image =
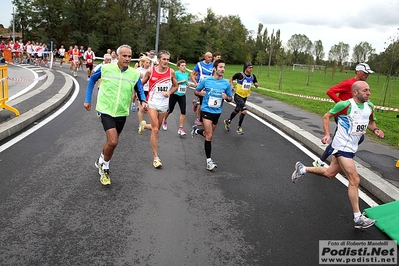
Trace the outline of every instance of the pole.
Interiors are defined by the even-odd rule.
[[[53,53],[54,48],[53,43],[53,41],[51,41],[50,50],[49,59],[50,57],[50,69],[54,68],[53,67],[53,58],[55,55]]]
[[[156,41],[155,48],[156,54],[158,54],[158,50],[159,36],[160,20],[161,4],[161,0],[159,0],[158,3],[158,12],[157,19],[156,36]]]
[[[24,32],[24,28],[26,23],[25,18],[23,15],[20,20],[22,35],[22,40],[25,41]]]
[[[15,44],[15,17],[14,6],[13,8],[13,14],[12,12],[13,18],[13,41]]]

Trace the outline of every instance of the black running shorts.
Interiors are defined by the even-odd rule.
[[[110,115],[98,113],[98,114],[103,125],[104,131],[108,131],[107,130],[115,127],[119,135],[121,133],[124,127],[126,120],[126,116],[118,117],[111,117]]]
[[[217,114],[206,112],[202,112],[202,118],[205,119],[211,120],[213,125],[217,125],[218,123],[219,118],[221,114]]]

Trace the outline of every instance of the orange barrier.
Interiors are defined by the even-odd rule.
[[[12,55],[12,51],[8,49],[4,49],[6,50],[3,50],[3,52],[6,63],[9,62],[7,63],[12,63],[13,61]]]
[[[16,117],[20,115],[20,113],[17,109],[6,104],[6,103],[8,100],[8,70],[7,65],[3,65],[5,66],[0,66],[0,108],[2,109],[6,109],[15,113]]]

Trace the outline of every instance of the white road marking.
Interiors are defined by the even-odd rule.
[[[9,97],[9,101],[10,101],[26,93],[32,89],[38,82],[38,80],[36,80],[38,77],[38,73],[29,68],[25,67],[22,68],[24,68],[31,72],[34,76],[34,80],[35,79],[30,85],[23,90]]]
[[[38,124],[9,141],[4,144],[0,147],[0,153],[18,142],[31,134],[55,118],[68,108],[73,102],[76,98],[79,92],[79,85],[75,78],[70,76],[73,80],[75,85],[75,89],[74,93],[67,103],[54,113],[48,117]],[[248,111],[249,116],[250,115],[260,122],[267,126],[281,136],[290,142],[311,158],[315,160],[319,157],[306,148],[301,144],[271,124],[268,123],[261,118],[254,114]],[[378,206],[378,204],[366,194],[359,190],[359,197],[364,201],[371,207]],[[339,181],[347,187],[349,181],[340,174],[337,174],[336,177]],[[236,106],[232,103],[228,103],[234,106]]]
[[[74,81],[75,89],[75,90],[71,98],[60,108],[55,112],[45,119],[28,130],[24,132],[7,142],[0,146],[0,153],[12,146],[31,134],[45,125],[51,121],[67,109],[74,101],[76,99],[80,89],[79,85],[76,79],[69,75],[72,80]]]

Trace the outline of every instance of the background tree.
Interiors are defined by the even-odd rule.
[[[385,51],[381,55],[379,59],[383,62],[380,71],[386,75],[386,81],[383,86],[379,104],[383,106],[390,106],[390,99],[392,92],[392,85],[391,83],[392,77],[397,76],[399,71],[399,28],[397,34],[389,38],[388,42],[385,42],[386,45],[388,45]]]
[[[369,57],[374,53],[375,53],[375,49],[367,42],[360,42],[359,44],[355,45],[355,47],[353,49],[352,58],[352,62],[356,64],[363,62],[367,62]]]
[[[273,39],[272,47],[273,47],[272,51],[277,51],[282,48],[282,46],[281,33],[279,29],[275,32]],[[274,52],[272,52],[271,59],[271,65],[275,65],[276,63],[276,53]]]
[[[270,37],[270,43],[268,51],[268,66],[267,77],[271,76],[270,75],[270,72],[271,62],[273,51],[274,37],[274,28]]]
[[[256,58],[258,53],[263,51],[264,52],[265,52],[267,48],[266,46],[267,32],[267,27],[264,31],[263,29],[264,25],[261,23],[259,23],[258,26],[256,37],[255,44],[252,50],[252,54],[253,58]]]
[[[309,86],[310,82],[310,77],[312,73],[313,75],[315,60],[314,62],[314,58],[312,56],[308,56],[308,61],[307,63],[308,67],[306,83],[306,86]]]
[[[193,49],[200,49],[197,51],[195,51],[198,56],[202,56],[206,52],[215,50],[215,41],[218,37],[218,29],[219,17],[211,10],[213,9],[207,9],[207,14],[204,19],[203,21],[199,21],[198,25],[199,27],[199,35],[197,39],[197,41],[198,45]]]
[[[257,54],[256,59],[255,57],[255,62],[258,66],[257,71],[257,76],[260,76],[262,71],[262,66],[266,64],[267,57],[265,52],[263,51],[259,51]]]
[[[67,17],[68,24],[60,24],[64,27],[68,27],[69,29],[67,36],[68,40],[72,40],[72,43],[75,44],[80,45],[87,42],[86,39],[88,38],[89,30],[95,27],[93,19],[90,15],[91,12],[99,11],[99,0],[68,0],[66,6],[64,6],[62,11],[62,15]],[[58,18],[60,17],[57,15],[52,18],[48,18],[53,21],[53,19],[59,23]],[[39,0],[47,3],[51,2],[48,0]],[[52,32],[50,38],[54,38],[53,34]],[[115,8],[120,8],[119,6],[115,6]]]
[[[67,0],[63,1],[53,0],[11,0],[16,8],[15,29],[18,33],[22,28],[19,22],[24,19],[24,41],[30,40],[49,44],[52,40],[58,48],[61,44],[67,47],[76,44],[86,47],[90,46],[99,56],[109,48],[115,49],[121,44],[126,43],[131,45],[135,58],[141,53],[155,48],[158,7],[159,1],[151,0]],[[275,31],[275,35],[269,33],[268,29],[259,23],[256,34],[245,28],[238,15],[219,16],[209,8],[205,17],[198,17],[188,13],[182,0],[161,0],[161,6],[169,9],[169,22],[160,25],[159,40],[159,49],[170,50],[173,60],[183,58],[188,62],[196,62],[201,55],[208,51],[221,53],[224,59],[231,64],[241,64],[246,61],[252,61],[262,65],[270,59],[270,65],[280,65],[282,44],[280,30]],[[314,46],[305,34],[293,34],[287,44],[285,53],[290,55],[290,63],[309,64],[311,57],[319,64],[329,64],[323,61],[324,55],[323,46],[321,40],[315,41]],[[366,42],[362,42],[354,48],[354,61],[370,61],[372,68],[378,71],[394,73],[395,69],[395,64],[390,65],[391,48],[383,53],[376,55],[370,45]],[[343,69],[343,64],[349,55],[349,45],[342,43],[333,46],[329,53],[330,66],[338,65]]]
[[[13,3],[17,8],[16,22],[20,20],[23,16],[27,24],[25,28],[25,38],[40,42],[47,43],[52,40],[55,41],[61,37],[64,33],[61,27],[62,23],[64,9],[66,5],[66,2],[58,2],[54,0],[35,0],[31,1],[27,0],[14,0]],[[15,23],[16,27],[19,27],[19,23]],[[19,28],[15,29],[19,31]]]
[[[287,43],[287,47],[290,52],[292,55],[292,59],[294,63],[306,64],[312,47],[312,43],[306,35],[302,34],[293,34]]]
[[[284,67],[287,65],[291,65],[292,63],[292,56],[293,56],[290,50],[286,50],[282,47],[276,51],[276,63],[279,67],[280,71],[279,78],[279,84],[278,89],[281,90],[282,90],[283,74]]]
[[[248,61],[252,61],[250,47],[246,45],[246,38],[248,35],[248,31],[242,23],[239,16],[235,16],[229,15],[230,16],[223,17],[220,21],[218,32],[219,32],[219,38],[218,36],[219,44],[215,51],[220,51],[224,59],[235,64],[242,64]]]
[[[188,60],[188,59],[192,60],[194,58],[198,59],[199,55],[193,51],[201,49],[197,45],[197,37],[200,33],[199,28],[195,26],[192,22],[195,18],[190,14],[183,14],[175,17],[170,18],[170,26],[163,25],[166,29],[161,31],[160,38],[161,40],[168,39],[166,49],[171,52],[171,59],[176,61],[176,62],[180,59]],[[143,46],[142,51],[149,50],[144,47]],[[176,36],[173,38],[167,38],[167,36]],[[196,50],[192,49],[192,47],[196,47]]]
[[[342,42],[338,43],[340,44],[336,44],[332,46],[329,52],[329,56],[328,57],[330,62],[336,62],[337,66],[341,67],[343,70],[343,62],[347,60],[349,56],[349,44],[346,44]]]
[[[262,69],[261,69],[263,64],[264,65],[266,61],[267,54],[269,54],[265,51],[271,48],[267,47],[268,37],[267,38],[268,33],[267,28],[263,30],[263,24],[259,23],[258,26],[258,30],[257,32],[255,44],[251,50],[251,54],[253,59],[255,59],[255,63],[259,66],[258,69],[258,75],[260,75]],[[250,41],[246,43],[249,45]]]
[[[324,61],[323,59],[324,59],[325,54],[323,45],[321,40],[318,40],[313,43],[313,45],[312,50],[316,65],[322,65]]]

